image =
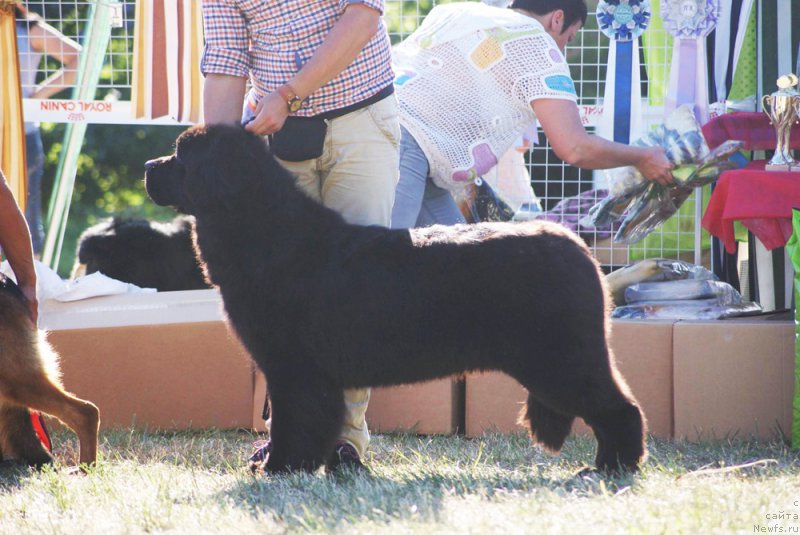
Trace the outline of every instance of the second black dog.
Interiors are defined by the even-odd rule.
[[[170,291],[200,289],[209,287],[197,262],[193,247],[191,229],[194,218],[181,216],[170,222],[162,223],[136,218],[115,218],[105,220],[85,230],[79,238],[76,259],[76,266],[72,274],[73,278],[81,275],[100,272],[109,277],[145,288],[155,288],[159,291]]]

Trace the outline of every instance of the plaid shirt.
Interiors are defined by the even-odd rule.
[[[205,48],[201,64],[202,74],[221,74],[251,78],[251,99],[256,101],[288,81],[311,57],[349,4],[360,3],[383,13],[384,0],[203,0],[203,13],[205,37]],[[309,97],[309,106],[301,109],[296,115],[310,116],[356,104],[392,84],[391,54],[390,41],[382,18],[375,34],[350,66]]]

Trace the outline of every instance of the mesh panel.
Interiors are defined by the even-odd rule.
[[[566,54],[585,124],[591,133],[602,100],[608,41],[599,34],[593,13],[596,7],[596,0],[587,0],[590,13],[585,27],[567,48]],[[540,135],[541,144],[532,148],[526,158],[533,188],[547,210],[563,199],[593,188],[593,173],[565,165],[551,151],[544,136]],[[122,0],[119,4],[119,25],[114,27],[96,99],[118,98],[123,103],[130,100],[133,36],[134,0]],[[642,91],[645,111],[644,126],[658,122],[663,94],[661,90],[667,77],[671,46],[662,29],[652,26],[646,34],[650,40],[646,69],[644,53],[642,59]],[[690,206],[676,216],[678,224],[671,225],[669,230],[656,233],[637,249],[636,255],[676,257],[683,252],[691,251],[694,243],[694,216]],[[45,15],[46,21],[74,40],[81,42],[86,27],[89,1],[40,1],[32,0],[25,3],[31,11]],[[425,0],[385,0],[385,17],[393,44],[399,43],[413,32],[433,6],[450,2]],[[614,266],[626,263],[629,259],[628,249],[605,240],[596,244],[595,248],[603,263]],[[472,51],[476,59],[490,65],[496,61],[502,48],[499,43],[487,44]],[[44,59],[39,67],[38,81],[48,77],[58,69],[58,62]],[[488,106],[495,95],[482,98],[484,94],[475,89],[468,91],[476,107]],[[176,124],[168,121],[133,120],[124,115],[108,119],[113,122],[145,124],[149,123]],[[45,121],[66,120],[42,107],[36,107],[37,119]],[[516,99],[540,89],[522,84],[519,89],[520,94],[509,96]],[[509,122],[517,118],[507,118],[495,123],[498,128],[511,128]],[[64,99],[70,98],[66,91],[56,96]]]

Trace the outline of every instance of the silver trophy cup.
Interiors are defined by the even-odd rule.
[[[762,98],[762,106],[763,110],[776,130],[777,141],[774,155],[766,166],[766,170],[779,170],[788,171],[793,166],[797,166],[797,162],[793,158],[790,151],[790,139],[791,129],[799,109],[800,99],[797,92],[789,88],[783,88],[778,91]]]

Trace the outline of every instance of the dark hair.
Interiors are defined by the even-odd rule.
[[[545,15],[553,11],[560,9],[564,11],[564,23],[562,33],[572,26],[576,21],[580,21],[582,26],[585,25],[588,9],[585,0],[514,0],[509,7],[526,10],[534,13],[537,15]]]

